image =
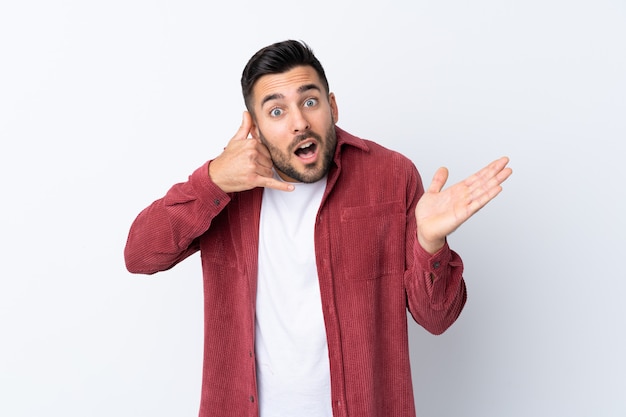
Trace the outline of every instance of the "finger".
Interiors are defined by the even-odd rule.
[[[266,169],[271,169],[273,166],[273,162],[271,158],[271,155],[269,151],[266,146],[259,141],[257,141],[256,148],[257,155],[255,161],[258,165]]]
[[[440,167],[435,173],[432,180],[427,192],[431,192],[433,193],[440,192],[445,184],[448,178],[448,170],[444,167]]]
[[[255,167],[255,172],[259,177],[274,178],[274,173],[273,166],[270,159],[268,162],[266,159],[258,159],[254,161]]]
[[[501,181],[499,181],[495,176],[490,178],[483,181],[474,183],[471,187],[468,187],[469,194],[469,198],[472,204],[477,204],[481,207],[487,203],[502,191]]]
[[[507,179],[512,173],[512,169],[505,166],[508,162],[508,158],[504,157],[495,161],[487,167],[477,173],[476,176],[466,183],[470,189],[474,190],[479,189],[483,189],[487,190],[493,187],[498,186]]]
[[[242,122],[238,130],[235,135],[231,138],[231,142],[239,140],[246,140],[250,132],[252,125],[252,117],[248,111],[244,111],[242,117]]]
[[[252,142],[253,140],[255,144],[256,142],[256,148],[259,153],[260,154],[266,158],[271,160],[271,154],[269,150],[266,145],[261,142],[260,140],[256,139],[251,139]]]
[[[281,191],[292,191],[296,188],[293,184],[286,182],[279,181],[274,178],[262,177],[258,178],[262,178],[261,183],[258,185],[262,187],[274,189]]]
[[[497,178],[498,183],[501,183],[508,179],[512,174],[513,172],[511,168],[507,167],[506,167],[496,175],[496,180]]]
[[[498,177],[505,168],[509,161],[509,157],[502,157],[498,159],[493,161],[489,164],[466,179],[465,183],[467,186],[471,186],[478,182],[483,183],[488,181],[495,177]],[[510,172],[507,174],[505,174],[503,180],[507,178],[510,174]]]
[[[468,205],[468,210],[471,216],[481,209],[497,196],[502,190],[502,186],[496,185],[496,186],[489,188],[479,195],[471,199],[470,203]]]
[[[477,211],[488,203],[498,195],[503,189],[501,185],[505,180],[509,178],[512,173],[512,169],[507,167],[502,167],[502,169],[498,172],[495,175],[479,185],[472,187],[471,196],[471,201],[470,205],[473,211]]]
[[[512,172],[511,168],[507,168],[509,161],[509,157],[502,157],[497,160],[493,161],[491,165],[492,167],[493,176],[497,178],[502,178],[501,182],[508,178]]]

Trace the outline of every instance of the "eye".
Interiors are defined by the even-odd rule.
[[[315,106],[318,102],[318,100],[314,98],[310,98],[306,100],[305,99],[304,106],[307,107],[311,107]]]
[[[274,108],[270,110],[269,114],[273,117],[278,117],[282,115],[283,111],[279,108]]]

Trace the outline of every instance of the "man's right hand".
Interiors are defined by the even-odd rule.
[[[209,164],[209,175],[212,181],[226,193],[244,191],[259,187],[265,187],[285,191],[293,191],[294,185],[277,180],[273,176],[273,163],[268,149],[260,140],[249,137],[252,126],[252,116],[245,110],[240,128],[224,149],[224,151]]]

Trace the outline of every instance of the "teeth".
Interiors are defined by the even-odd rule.
[[[299,149],[305,149],[313,145],[311,144],[313,143],[309,143],[305,144],[299,147]]]

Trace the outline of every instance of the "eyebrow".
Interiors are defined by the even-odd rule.
[[[306,84],[299,87],[297,91],[300,94],[310,90],[314,90],[321,91],[320,87],[313,83],[309,83],[311,84]],[[280,99],[284,98],[284,95],[279,93],[274,93],[276,94],[270,94],[264,97],[262,101],[261,102],[261,107],[263,107],[268,101]]]

